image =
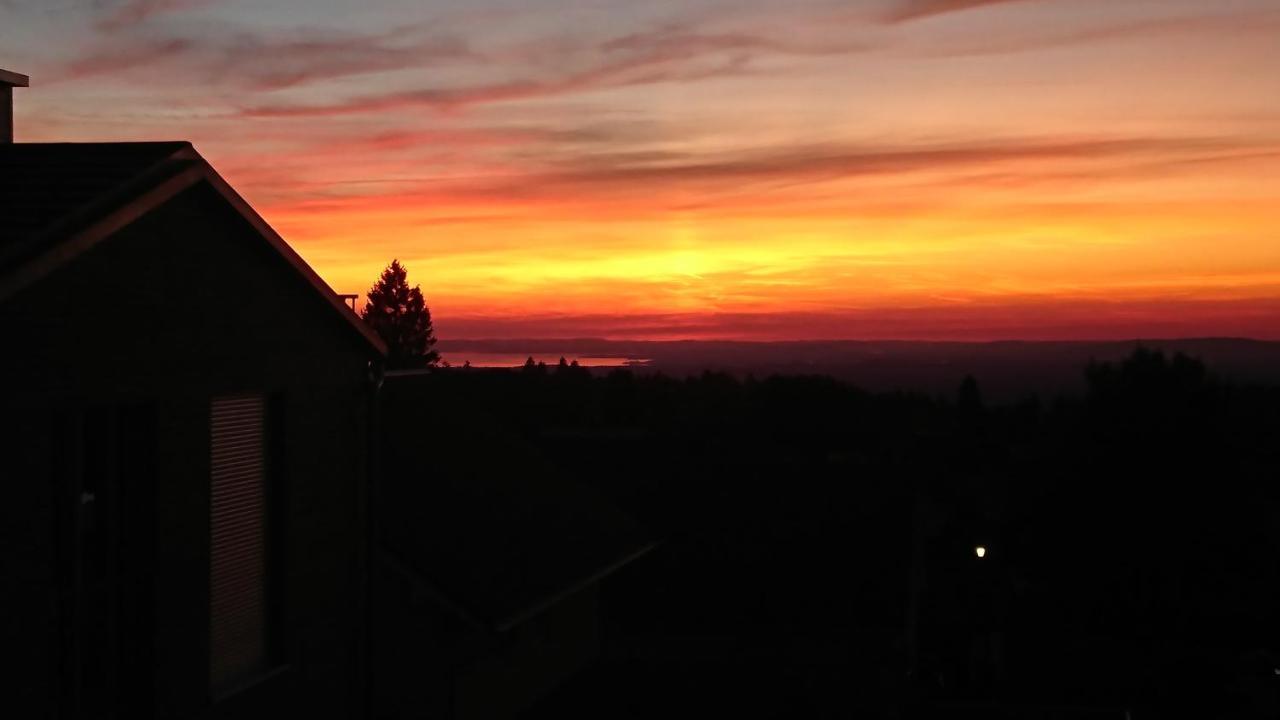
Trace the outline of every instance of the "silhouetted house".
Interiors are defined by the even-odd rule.
[[[0,716],[83,718],[350,717],[364,708],[367,438],[374,378],[379,371],[384,347],[308,266],[188,143],[0,144],[0,395],[3,399],[0,544],[6,671]],[[0,72],[6,91],[18,77]]]

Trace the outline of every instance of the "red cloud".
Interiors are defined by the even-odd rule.
[[[817,312],[647,314],[530,316],[462,316],[443,314],[436,324],[441,336],[455,339],[598,338],[617,340],[914,340],[965,341],[1028,340],[1116,340],[1146,337],[1245,337],[1280,340],[1280,298],[1217,301],[1173,300],[1086,301],[1064,298],[950,306],[887,308]]]

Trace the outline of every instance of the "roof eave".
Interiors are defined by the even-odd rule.
[[[413,583],[416,587],[437,600],[441,605],[472,625],[494,633],[505,633],[540,615],[570,597],[595,584],[656,548],[659,542],[649,541],[620,555],[610,563],[572,582],[566,584],[559,590],[540,597],[519,610],[500,617],[496,617],[456,601],[419,569],[405,560],[399,552],[383,543],[378,543],[379,556],[392,569]]]
[[[30,80],[28,76],[14,72],[0,69],[0,85],[12,87],[29,87]]]
[[[335,311],[341,314],[363,339],[380,357],[385,358],[389,352],[387,345],[292,248],[208,162],[201,159],[200,163],[211,186],[321,295]]]
[[[377,543],[377,557],[387,569],[392,570],[411,584],[416,590],[430,597],[442,607],[451,612],[468,624],[479,630],[493,632],[495,628],[477,613],[451,599],[449,595],[443,591],[430,581],[418,570],[402,559],[399,554],[382,543]]]
[[[648,542],[618,558],[604,567],[567,585],[558,592],[546,596],[523,609],[493,623],[494,631],[505,632],[518,626],[537,616],[571,596],[598,582],[651,551],[657,546],[658,542]]]
[[[0,300],[4,300],[45,277],[61,266],[142,217],[155,208],[201,181],[206,175],[198,165],[193,165],[141,193],[86,227],[49,246],[47,250],[33,257],[0,277]]]

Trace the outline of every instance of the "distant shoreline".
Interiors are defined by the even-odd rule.
[[[1072,394],[1083,389],[1082,369],[1092,361],[1118,361],[1140,345],[1170,354],[1181,353],[1200,359],[1215,373],[1237,382],[1280,383],[1280,342],[1229,338],[1204,338],[1107,341],[1004,341],[982,342],[888,341],[629,341],[584,338],[576,339],[442,339],[436,347],[454,368],[469,361],[473,367],[520,367],[529,357],[554,367],[562,357],[601,372],[622,367],[683,377],[710,370],[742,376],[797,375],[829,375],[873,391],[951,392],[965,375],[975,376],[989,396],[1010,399],[1032,395]]]
[[[515,368],[523,366],[530,358],[536,363],[544,363],[549,366],[556,366],[563,357],[567,363],[577,362],[581,367],[598,368],[633,367],[646,365],[651,361],[646,358],[634,358],[626,356],[602,356],[578,354],[572,351],[547,353],[544,349],[525,353],[521,352],[497,352],[449,350],[444,358],[452,366],[461,366],[468,363],[472,367],[495,368]]]

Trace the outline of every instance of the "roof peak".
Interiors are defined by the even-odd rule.
[[[226,181],[186,141],[167,142],[99,143],[34,143],[0,144],[0,216],[6,224],[0,236],[0,300],[45,276],[64,263],[198,183],[204,183],[223,200],[350,325],[377,356],[386,356],[385,344]]]
[[[22,74],[6,70],[0,68],[0,85],[6,85],[12,87],[29,87],[29,77]]]
[[[160,147],[165,146],[177,148],[193,147],[191,141],[181,140],[167,140],[165,141],[64,141],[42,142],[26,142],[14,143],[14,145],[31,148],[50,147],[57,147],[71,149],[75,148],[108,147],[113,146],[141,148],[148,147]]]

